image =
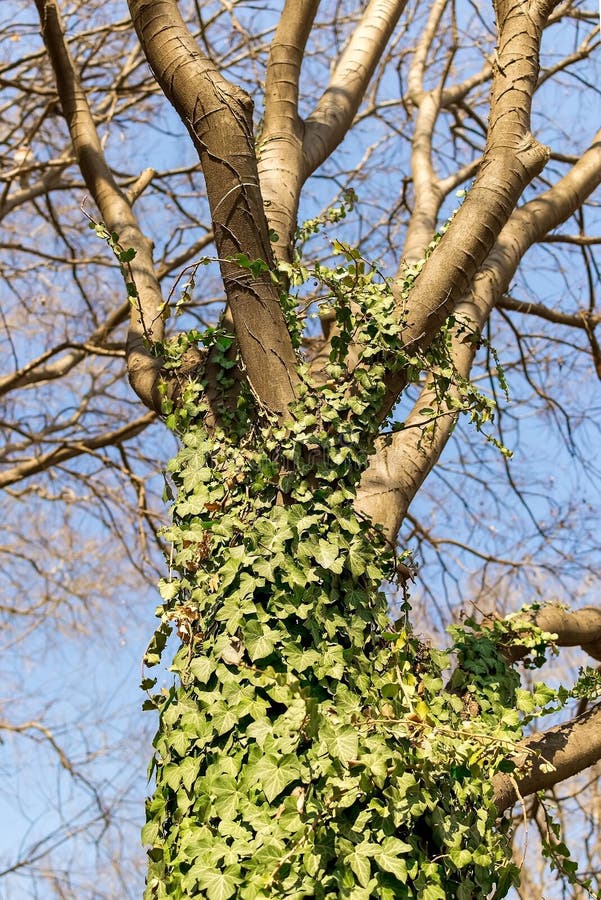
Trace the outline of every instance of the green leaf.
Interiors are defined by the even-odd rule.
[[[226,871],[222,872],[214,869],[203,869],[197,876],[199,885],[206,891],[206,895],[209,900],[226,900],[236,892],[236,886],[239,882],[239,878],[235,878]]]
[[[214,660],[212,658],[205,656],[200,656],[192,659],[189,665],[189,671],[197,682],[204,685],[209,679],[211,675],[215,670],[216,665]]]
[[[255,620],[251,620],[244,630],[244,640],[248,654],[253,662],[266,657],[271,654],[274,648],[275,641],[278,636],[278,632],[266,626]]]
[[[381,869],[392,874],[404,884],[407,879],[407,865],[405,861],[399,857],[412,853],[413,849],[410,844],[393,837],[388,837],[383,840],[380,848],[375,854],[375,858],[378,865]]]
[[[489,851],[485,847],[481,846],[476,848],[473,852],[473,860],[475,864],[484,867],[488,867],[491,863],[491,857]]]
[[[153,845],[157,840],[159,833],[160,826],[158,820],[150,820],[143,826],[141,833],[141,840],[143,845]]]
[[[171,633],[171,627],[163,622],[154,634],[144,655],[144,666],[151,667],[159,663],[168,638]]]
[[[215,786],[215,793],[214,810],[218,817],[223,820],[234,820],[242,794],[237,790],[237,781],[231,776],[224,776],[220,777]]]
[[[357,853],[355,853],[347,857],[347,862],[357,878],[361,886],[366,887],[370,880],[371,876],[371,864],[369,858],[366,857]]]
[[[272,733],[273,729],[271,721],[267,719],[260,719],[251,723],[248,727],[246,732],[248,736],[254,739],[260,747],[263,747],[265,741]]]
[[[337,728],[334,735],[327,743],[328,750],[335,758],[339,759],[344,763],[357,759],[358,749],[358,734],[356,729],[348,725],[341,728]]]
[[[211,711],[212,719],[212,723],[218,735],[223,735],[232,729],[238,721],[238,717],[234,710],[225,706],[223,703],[215,709]]]
[[[169,580],[161,579],[159,582],[159,591],[162,598],[167,601],[175,598],[179,592],[180,586],[179,580]]]
[[[289,758],[287,762],[279,763],[278,758],[273,755],[266,756],[257,764],[255,773],[267,798],[270,803],[293,781],[298,777],[298,766],[295,760],[293,763]]]
[[[318,546],[315,552],[315,559],[318,564],[325,569],[333,571],[341,572],[342,568],[342,563],[334,570],[334,565],[338,559],[339,555],[339,546],[331,540],[330,541],[320,538],[318,542]]]
[[[358,577],[364,573],[366,569],[366,565],[363,553],[363,551],[357,548],[352,544],[348,551],[347,560],[347,564],[353,576]]]
[[[473,858],[471,852],[466,849],[452,849],[449,854],[451,860],[455,866],[459,869],[471,864]]]
[[[440,885],[428,884],[420,896],[424,900],[445,900],[449,896]]]
[[[181,783],[189,790],[197,777],[200,765],[200,758],[187,757],[180,764],[166,766],[164,770],[164,778],[167,783],[175,792],[179,787]]]
[[[174,750],[179,757],[184,757],[185,754],[191,742],[188,736],[183,731],[178,729],[173,731],[169,736],[168,741],[168,746]]]

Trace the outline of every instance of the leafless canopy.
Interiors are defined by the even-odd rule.
[[[359,201],[338,231],[399,285],[407,266],[419,261],[441,225],[459,208],[411,294],[404,337],[406,347],[425,351],[451,313],[458,325],[450,343],[455,367],[499,402],[489,434],[514,452],[511,462],[441,403],[432,377],[408,386],[403,373],[390,378],[382,413],[406,424],[392,435],[385,426],[360,490],[360,509],[381,524],[390,540],[412,548],[421,565],[412,592],[420,625],[436,634],[465,606],[502,616],[526,602],[559,601],[540,623],[576,651],[555,661],[558,673],[601,659],[601,624],[594,578],[599,565],[598,496],[599,273],[601,153],[598,9],[582,0],[495,0],[494,4],[443,0],[287,0],[274,5],[250,0],[128,0],[17,0],[0,8],[0,267],[1,413],[0,485],[4,488],[0,547],[4,685],[0,724],[6,743],[5,773],[17,780],[19,845],[5,835],[3,872],[9,896],[23,896],[24,877],[34,896],[137,896],[137,821],[145,743],[132,684],[152,615],[152,586],[161,563],[162,467],[173,448],[159,420],[161,363],[150,347],[164,337],[166,315],[194,274],[191,299],[170,329],[207,325],[224,316],[234,331],[245,376],[263,405],[282,418],[296,393],[295,356],[275,287],[268,275],[246,286],[229,258],[242,251],[251,259],[290,261],[298,223],[337,203],[350,186]],[[601,755],[600,711],[592,706],[530,742],[557,768],[498,784],[500,810],[540,789],[554,794],[582,847],[582,863],[599,883],[599,796],[595,776]],[[137,252],[126,275],[138,292],[130,303],[115,256],[88,227],[91,219]],[[318,380],[329,353],[330,325],[307,320],[305,353]],[[523,897],[553,896],[544,874],[532,866]],[[328,228],[305,247],[309,259],[326,259]],[[498,392],[499,363],[510,385],[510,403]],[[531,817],[542,831],[548,827],[534,802]],[[202,256],[222,261],[198,269]]]

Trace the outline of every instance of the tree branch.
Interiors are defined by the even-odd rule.
[[[259,402],[281,419],[287,417],[289,404],[294,400],[298,379],[296,358],[279,300],[278,291],[271,278],[273,259],[257,169],[252,121],[253,105],[248,94],[228,81],[209,58],[202,53],[187,27],[174,0],[129,0],[130,13],[144,52],[159,84],[190,133],[203,169],[223,281],[246,376]],[[263,271],[255,272],[241,267],[236,259],[243,254],[252,262],[260,261],[265,264]]]
[[[349,43],[336,65],[328,86],[307,120],[303,145],[304,167],[304,180],[324,162],[345,136],[358,109],[377,64],[390,37],[406,5],[407,0],[370,0],[358,25],[351,36]]]
[[[584,770],[601,760],[601,705],[597,705],[575,718],[544,733],[534,735],[523,743],[523,752],[519,757],[517,770],[513,775],[497,774],[493,779],[494,801],[500,815],[519,799],[549,788]],[[547,771],[549,765],[553,771]]]
[[[79,342],[75,347],[72,342],[63,342],[30,361],[12,373],[0,378],[0,396],[17,389],[56,380],[65,376],[93,352],[101,352],[109,335],[127,319],[131,310],[131,304],[127,301],[111,313],[104,323],[94,330],[83,344]],[[214,241],[213,232],[208,232],[191,246],[174,258],[159,265],[156,276],[159,281],[173,270],[180,268],[207,246]],[[49,363],[50,358],[62,354],[59,359]]]
[[[411,168],[414,196],[414,206],[407,229],[403,251],[404,264],[412,264],[421,258],[436,229],[436,221],[443,195],[440,190],[432,159],[432,140],[441,107],[442,78],[439,86],[428,92],[423,85],[427,58],[447,4],[447,0],[437,0],[432,4],[426,25],[418,43],[408,77],[409,99],[417,106],[417,115],[412,139]]]
[[[473,187],[435,251],[427,261],[412,291],[406,309],[401,298],[402,273],[398,281],[400,315],[407,319],[402,338],[408,354],[428,346],[446,319],[467,291],[474,276],[488,255],[526,186],[545,167],[550,151],[537,142],[530,132],[530,115],[532,98],[538,79],[540,42],[546,17],[539,10],[516,0],[497,3],[498,46],[493,73],[491,108],[485,153]],[[383,417],[389,412],[407,381],[403,370],[390,377],[382,411]]]
[[[67,122],[76,158],[85,182],[109,231],[118,235],[120,244],[125,248],[133,247],[137,253],[130,266],[138,297],[132,303],[126,354],[129,378],[134,390],[147,406],[155,410],[160,410],[160,397],[158,390],[161,362],[151,351],[149,345],[164,338],[163,301],[152,258],[152,241],[142,233],[127,197],[117,184],[106,161],[87,99],[65,40],[59,11],[56,0],[35,0],[41,22],[42,34],[55,75],[57,90],[65,118]]]
[[[293,238],[296,227],[299,197],[304,182],[302,161],[304,125],[298,113],[299,80],[305,46],[319,5],[319,0],[286,0],[270,49],[266,74],[264,123],[258,149],[258,170],[269,224],[279,236],[273,248],[279,258],[290,262]]]
[[[472,292],[456,305],[455,314],[458,321],[451,344],[453,365],[463,378],[469,377],[477,346],[477,338],[499,298],[504,297],[508,286],[527,250],[551,230],[567,220],[601,182],[601,131],[594,136],[591,145],[569,172],[554,186],[513,213],[476,278]],[[438,417],[432,424],[419,411],[424,408],[432,408],[435,414],[450,412],[448,407],[440,405],[435,376],[430,374],[406,423],[406,429],[391,436],[379,439],[376,452],[363,476],[358,494],[358,508],[382,525],[389,539],[394,541],[411,502],[425,479],[437,461],[453,430],[458,413]],[[475,340],[466,340],[464,325],[474,334]]]
[[[0,488],[5,488],[17,482],[75,457],[128,440],[140,433],[155,420],[156,416],[154,412],[150,412],[120,428],[92,437],[66,442],[44,454],[19,463],[0,474]]]
[[[601,660],[601,609],[596,607],[586,607],[573,611],[567,610],[558,605],[548,604],[534,614],[525,614],[524,618],[534,622],[541,630],[558,635],[555,642],[559,647],[569,647],[576,646],[580,647],[589,655],[596,660]],[[511,660],[516,661],[524,655],[519,647],[509,650]]]
[[[583,329],[587,332],[601,322],[601,313],[594,314],[586,310],[575,313],[566,313],[548,307],[540,303],[525,301],[519,301],[506,293],[496,301],[497,308],[535,316],[556,324],[564,325]]]

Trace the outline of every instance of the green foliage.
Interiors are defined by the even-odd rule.
[[[125,283],[128,296],[133,303],[138,298],[138,294],[130,264],[136,255],[136,250],[132,247],[125,248],[120,242],[119,234],[110,231],[107,227],[104,222],[97,222],[92,218],[82,209],[89,220],[89,228],[94,231],[97,236],[106,242],[108,246],[116,257],[119,263]]]
[[[143,840],[150,848],[146,899],[204,897],[214,900],[268,898],[447,898],[502,897],[519,878],[509,850],[505,823],[498,823],[492,790],[493,775],[514,769],[513,755],[525,722],[563,700],[540,684],[530,693],[519,691],[518,678],[504,656],[506,642],[517,637],[538,663],[550,637],[522,623],[466,623],[455,628],[449,654],[431,649],[411,632],[407,602],[402,622],[391,625],[382,584],[395,582],[398,561],[380,532],[354,510],[355,491],[378,434],[385,373],[404,367],[418,378],[424,369],[440,372],[442,397],[456,377],[448,367],[447,338],[423,357],[406,355],[398,339],[402,327],[389,283],[351,247],[336,241],[333,248],[345,261],[333,268],[315,266],[311,273],[326,290],[322,306],[336,318],[326,384],[316,386],[301,366],[302,387],[285,426],[268,418],[244,383],[231,394],[232,336],[219,329],[182,335],[162,348],[166,368],[175,367],[191,343],[203,343],[221,372],[222,423],[207,429],[203,374],[185,384],[177,403],[165,400],[166,423],[181,436],[181,450],[167,467],[174,490],[173,520],[164,537],[172,546],[171,572],[161,583],[160,625],[145,656],[147,666],[158,664],[173,628],[182,640],[171,667],[175,679],[170,689],[153,693],[155,679],[142,683],[160,720],[150,772],[157,784],[148,805]],[[487,408],[472,389],[463,394],[480,424]],[[286,274],[302,281],[306,275],[296,266]],[[238,264],[253,271],[254,263],[240,254]],[[409,272],[406,291],[418,273]],[[348,364],[351,345],[357,364]]]
[[[578,875],[578,864],[570,856],[570,851],[562,840],[561,827],[558,822],[554,820],[549,810],[543,802],[541,804],[545,820],[546,831],[541,833],[543,855],[548,859],[551,869],[559,873],[566,882],[579,887],[591,897],[598,898],[599,894],[592,891],[592,878],[583,878]]]
[[[485,895],[496,885],[511,883],[514,876],[501,832],[495,832],[490,777],[500,767],[517,733],[517,722],[479,721],[476,736],[462,695],[443,689],[442,670],[448,658],[423,646],[406,628],[392,630],[381,582],[395,579],[395,560],[378,533],[352,511],[353,490],[370,447],[348,402],[331,403],[328,390],[308,394],[289,429],[265,422],[258,436],[250,397],[239,402],[239,431],[234,441],[220,431],[208,436],[201,421],[186,426],[182,449],[168,469],[177,489],[173,525],[165,536],[173,543],[175,573],[161,584],[163,627],[175,623],[183,642],[171,667],[178,679],[168,693],[152,698],[161,715],[153,766],[158,787],[149,805],[144,840],[152,846],[147,897],[432,897]],[[365,409],[372,403],[367,389],[356,394]],[[331,440],[328,422],[346,443]]]

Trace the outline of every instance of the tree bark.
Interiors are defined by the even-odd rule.
[[[546,790],[593,765],[601,759],[601,705],[597,705],[576,718],[542,734],[536,734],[524,742],[517,769],[513,775],[497,774],[493,780],[495,804],[500,815],[520,799],[542,790]]]
[[[429,346],[442,325],[468,290],[474,276],[488,255],[526,186],[541,172],[551,152],[536,140],[530,131],[531,104],[539,73],[539,52],[543,28],[552,4],[527,5],[519,0],[496,3],[498,42],[494,67],[490,117],[485,152],[475,182],[435,251],[425,264],[405,303],[402,294],[402,273],[397,283],[400,316],[405,323],[402,338],[406,353],[410,355]],[[406,374],[403,370],[389,377],[382,410],[383,418],[388,414],[406,383]]]
[[[128,266],[138,295],[131,299],[130,323],[127,340],[126,355],[129,380],[135,392],[148,407],[156,411],[160,411],[161,399],[158,390],[162,360],[152,352],[152,345],[164,338],[164,305],[160,286],[155,273],[152,253],[154,244],[141,230],[128,199],[116,182],[105,158],[88,102],[66,42],[56,0],[35,0],[40,19],[42,34],[55,75],[57,90],[63,113],[67,122],[76,158],[87,187],[96,203],[108,231],[118,235],[119,243],[126,249],[133,247],[137,253]]]
[[[294,399],[298,382],[297,361],[271,272],[274,264],[258,175],[253,132],[253,103],[248,94],[228,81],[202,52],[189,32],[174,0],[129,0],[131,16],[144,52],[159,84],[189,131],[202,165],[223,281],[246,377],[259,403],[280,420],[289,417],[288,406]],[[255,269],[244,268],[235,258],[243,254]]]
[[[521,261],[531,246],[551,230],[567,220],[601,183],[601,132],[597,132],[587,150],[567,174],[554,186],[515,211],[500,234],[495,245],[475,279],[472,291],[458,303],[455,312],[459,322],[467,325],[478,337],[496,304],[504,305],[503,297]],[[409,507],[426,477],[438,460],[452,432],[458,414],[440,406],[435,385],[435,376],[430,376],[406,422],[405,430],[378,440],[376,451],[362,479],[358,495],[358,507],[382,526],[389,540],[394,541]],[[461,376],[468,379],[477,348],[477,341],[465,341],[465,333],[458,332],[453,339],[452,356],[454,365]],[[431,408],[442,415],[428,426],[428,419],[419,412],[425,408]]]

